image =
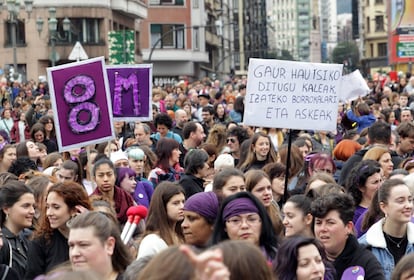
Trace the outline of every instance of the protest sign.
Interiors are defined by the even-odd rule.
[[[244,123],[251,126],[285,128],[293,129],[336,130],[336,123],[338,107],[338,92],[343,66],[339,64],[328,64],[258,59],[250,59],[249,63],[247,85],[247,93],[245,98]]]
[[[60,152],[69,150],[114,139],[115,136],[112,119],[112,112],[109,88],[103,57],[100,57],[78,62],[47,68],[47,72],[50,89],[50,97],[52,104],[54,115],[58,145]]]
[[[148,121],[152,120],[152,104],[151,100],[152,96],[152,64],[144,64],[140,65],[124,65],[106,66],[112,103],[113,117],[115,121]]]
[[[349,74],[342,76],[341,82],[338,93],[339,93],[339,101],[352,101],[364,96],[368,94],[370,90],[366,82],[362,76],[359,70],[355,70],[355,71]]]

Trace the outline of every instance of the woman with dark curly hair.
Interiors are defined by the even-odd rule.
[[[355,224],[360,216],[367,210],[372,200],[374,195],[378,188],[382,185],[383,179],[381,167],[377,161],[373,160],[363,160],[352,169],[345,184],[345,187],[348,193],[350,193],[354,200],[356,207],[353,222]]]

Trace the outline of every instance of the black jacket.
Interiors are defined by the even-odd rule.
[[[349,236],[344,249],[341,254],[337,257],[333,263],[336,271],[337,275],[336,279],[341,279],[343,272],[348,268],[354,266],[361,266],[365,271],[365,279],[376,280],[385,280],[385,277],[383,273],[383,269],[377,259],[367,247],[358,243],[358,241],[354,235],[349,235]]]
[[[3,240],[3,245],[0,250],[0,263],[2,264],[9,265],[11,256],[12,269],[18,273],[20,277],[18,278],[20,279],[24,277],[26,270],[27,261],[28,243],[28,235],[31,234],[27,231],[23,231],[16,235],[9,231],[6,227],[2,227],[2,231],[4,235]]]
[[[58,231],[60,230],[54,229],[52,235],[49,241],[42,237],[32,240],[29,245],[28,258],[28,262],[26,274],[24,279],[31,280],[40,275],[45,274],[51,270],[58,265],[63,263],[69,260],[69,248],[67,239]]]
[[[190,174],[186,174],[181,177],[179,184],[184,188],[185,194],[186,199],[187,199],[194,194],[200,192],[204,192],[204,180],[193,175]]]

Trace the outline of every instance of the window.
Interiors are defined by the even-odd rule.
[[[16,27],[16,46],[23,46],[26,44],[25,37],[25,25],[23,21],[19,20],[17,20]],[[13,28],[12,27],[12,23],[9,21],[7,21],[6,24],[6,32],[5,45],[11,47],[12,45],[12,32]]]
[[[185,28],[184,25],[160,24],[151,24],[151,46],[155,46],[157,48],[169,48],[184,49],[185,46],[184,41],[184,32]]]
[[[375,4],[377,5],[380,4],[384,4],[384,1],[382,0],[375,0]]]
[[[370,33],[370,17],[367,17],[366,20],[366,29],[367,33]]]
[[[377,32],[381,32],[385,31],[384,26],[384,18],[381,14],[381,16],[375,16],[375,31]]]
[[[387,56],[387,43],[378,43],[378,55],[379,57],[386,56]]]
[[[184,6],[184,0],[149,0],[150,6],[171,5],[180,6]],[[194,5],[194,2],[193,3]]]
[[[199,7],[199,1],[201,0],[193,0],[192,3],[193,3],[193,7],[194,9],[198,9]]]
[[[71,21],[71,33],[69,37],[69,42],[74,42],[78,41],[84,44],[96,44],[100,43],[100,34],[99,30],[100,24],[102,20],[95,18],[72,18]],[[59,30],[59,25],[58,28]]]

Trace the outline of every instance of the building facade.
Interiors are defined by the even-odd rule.
[[[9,15],[7,11],[0,14],[2,29],[7,31],[0,38],[0,66],[7,71],[13,64],[17,64],[17,70],[22,76],[22,80],[31,79],[36,80],[46,75],[46,68],[52,65],[51,60],[55,60],[55,65],[71,62],[68,58],[76,42],[80,42],[89,57],[95,57],[104,56],[107,61],[109,56],[108,45],[108,31],[135,30],[135,62],[142,62],[140,43],[140,29],[139,22],[147,16],[147,8],[144,2],[137,0],[128,0],[106,1],[94,0],[82,1],[78,0],[66,1],[36,0],[29,18],[25,11],[23,0],[19,9],[16,27],[16,62],[13,61],[12,26]],[[57,33],[53,38],[48,29],[49,7],[56,7]],[[70,32],[63,32],[63,21],[66,17],[70,20]],[[51,39],[55,39],[55,54],[52,53]],[[40,31],[36,23],[41,19],[44,23]]]

